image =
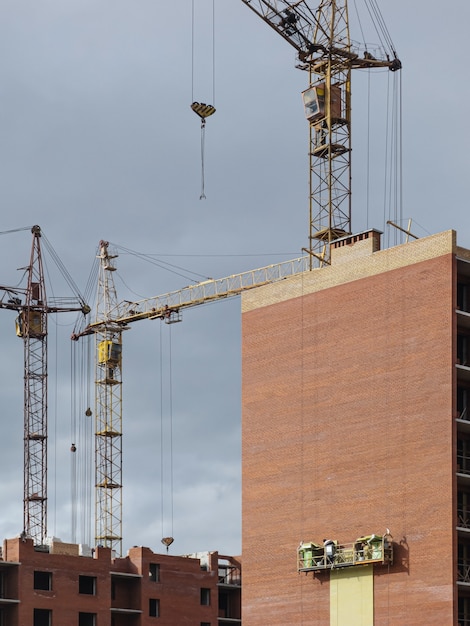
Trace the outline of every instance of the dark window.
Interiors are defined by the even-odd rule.
[[[149,599],[149,616],[152,617],[159,617],[160,615],[160,601],[157,599]]]
[[[159,582],[160,580],[160,564],[150,563],[149,568],[149,580],[153,582]]]
[[[468,283],[463,283],[459,282],[457,285],[457,308],[465,312],[469,312],[469,299],[470,291]]]
[[[52,590],[52,573],[44,571],[34,571],[34,590],[46,590],[48,591]]]
[[[79,626],[95,626],[96,624],[96,614],[92,613],[86,613],[80,612],[79,615],[79,623],[78,621]]]
[[[52,621],[51,620],[52,611],[44,609],[34,609],[33,614],[33,626],[51,626]]]
[[[91,576],[79,575],[79,593],[81,594],[96,595],[96,577]]]
[[[209,622],[202,622],[201,621],[200,626],[211,626],[211,623]]]
[[[210,601],[210,592],[211,590],[207,588],[201,588],[200,595],[200,604],[202,605],[209,606],[211,602]]]

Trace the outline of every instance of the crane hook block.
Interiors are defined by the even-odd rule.
[[[191,105],[191,109],[200,117],[204,120],[206,118],[214,114],[216,110],[214,106],[203,103],[193,102]]]

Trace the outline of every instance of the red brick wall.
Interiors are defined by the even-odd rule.
[[[324,537],[350,543],[363,534],[382,533],[389,527],[395,543],[396,562],[391,569],[375,568],[375,626],[403,624],[440,626],[453,623],[453,446],[452,381],[453,377],[452,326],[452,254],[243,313],[242,328],[243,368],[242,390],[243,416],[243,626],[329,625],[329,576],[296,573],[296,548],[301,540],[321,542]]]
[[[158,621],[158,626],[193,626],[202,622],[216,624],[218,611],[218,571],[202,571],[199,559],[172,556],[153,553],[149,548],[139,547],[130,549],[128,557],[111,560],[111,549],[97,548],[94,558],[35,551],[31,540],[23,542],[17,538],[4,542],[4,559],[21,564],[8,566],[8,579],[18,583],[11,597],[20,601],[18,605],[8,610],[6,626],[32,626],[34,608],[52,610],[54,626],[72,626],[78,624],[78,612],[96,613],[98,626],[111,626],[111,608],[142,610],[141,614],[136,615],[135,623],[144,626],[155,625]],[[34,572],[37,571],[52,572],[52,590],[34,590]],[[79,594],[79,575],[96,577],[96,595]],[[149,599],[160,599],[160,615],[158,619],[149,616]],[[160,564],[160,577],[158,583],[149,579],[149,563]],[[210,589],[211,601],[209,606],[201,606],[201,588]],[[129,618],[115,613],[115,626],[130,624]],[[115,581],[115,596],[112,600],[111,578]],[[125,573],[135,575],[125,577]]]

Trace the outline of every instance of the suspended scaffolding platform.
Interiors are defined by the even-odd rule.
[[[393,546],[390,534],[382,535],[372,534],[364,537],[360,537],[353,543],[340,544],[335,540],[324,540],[322,544],[310,543],[301,543],[298,548],[298,563],[297,568],[299,572],[307,572],[373,564],[388,565],[393,563]]]

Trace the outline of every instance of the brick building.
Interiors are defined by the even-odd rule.
[[[470,389],[470,251],[457,246],[453,230],[381,251],[379,232],[373,230],[336,241],[332,247],[331,265],[246,292],[242,298],[242,345],[243,563],[244,569],[243,626],[329,625],[364,626],[470,625],[470,423],[467,409]]]
[[[240,625],[241,564],[240,560],[213,552],[186,556],[173,556],[155,553],[147,547],[132,547],[126,557],[113,559],[110,548],[82,549],[77,545],[53,541],[49,546],[35,547],[30,539],[15,538],[4,541],[0,566],[0,626],[215,626]]]

